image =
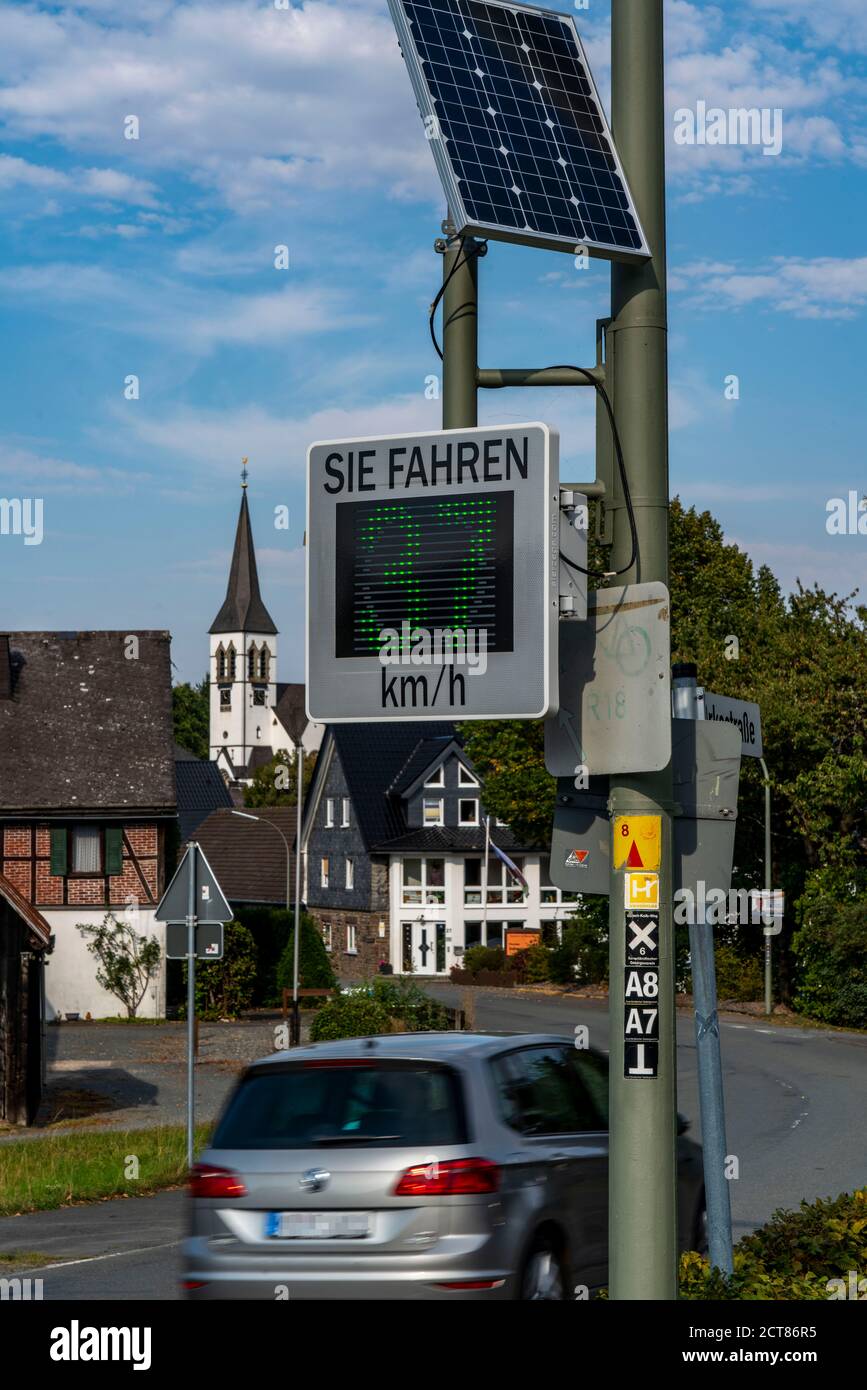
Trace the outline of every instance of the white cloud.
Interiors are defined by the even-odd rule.
[[[326,189],[383,187],[396,196],[431,196],[438,185],[386,6],[367,2],[347,5],[311,0],[286,10],[241,0],[237,3],[136,7],[129,17],[102,5],[0,15],[0,112],[13,139],[55,139],[73,151],[96,151],[126,162],[134,179],[142,168],[183,170],[238,210],[250,211],[297,198],[300,185]],[[123,139],[123,121],[131,113],[140,119],[140,140]]]
[[[689,304],[707,309],[740,308],[750,305],[764,306],[773,311],[811,319],[854,319],[867,303],[867,257],[849,259],[825,257],[774,257],[759,268],[747,271],[732,264],[690,263],[676,266],[670,278],[671,291],[685,293]]]

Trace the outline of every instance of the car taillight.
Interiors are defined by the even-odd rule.
[[[247,1190],[239,1176],[230,1170],[204,1164],[195,1164],[189,1175],[189,1187],[190,1195],[195,1198],[236,1198],[246,1196]]]
[[[500,1178],[500,1167],[491,1160],[474,1157],[466,1159],[449,1160],[417,1165],[406,1170],[396,1184],[393,1195],[418,1196],[476,1194],[494,1193],[498,1190]]]

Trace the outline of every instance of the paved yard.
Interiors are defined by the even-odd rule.
[[[2,1138],[36,1137],[61,1130],[66,1120],[76,1127],[122,1128],[185,1123],[186,1087],[186,1024],[168,1023],[156,1026],[114,1024],[66,1023],[48,1028],[48,1088],[37,1126],[25,1131],[7,1131]],[[215,1118],[234,1079],[247,1063],[273,1051],[282,1019],[276,1011],[237,1023],[200,1024],[196,1111],[199,1123]],[[302,1023],[302,1039],[307,1031]]]

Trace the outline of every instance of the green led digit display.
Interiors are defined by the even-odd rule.
[[[513,562],[514,492],[494,491],[488,494],[453,495],[339,503],[336,508],[336,578],[335,655],[339,657],[368,656],[379,652],[384,629],[400,630],[404,622],[415,628],[484,632],[488,652],[513,650]]]

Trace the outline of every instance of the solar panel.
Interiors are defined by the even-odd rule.
[[[585,246],[590,254],[634,261],[650,254],[573,19],[558,12],[488,0],[388,0],[425,126],[457,231],[570,252]]]

